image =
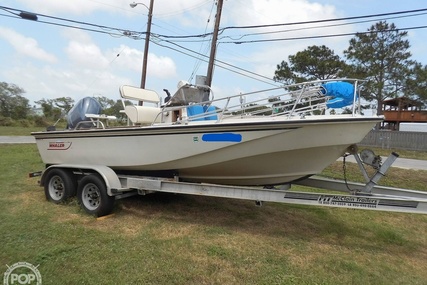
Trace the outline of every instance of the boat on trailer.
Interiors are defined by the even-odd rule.
[[[427,213],[427,192],[378,186],[378,182],[399,155],[392,153],[383,164],[380,158],[367,149],[358,154],[356,145],[376,123],[381,121],[381,116],[366,117],[358,114],[357,80],[335,82],[312,82],[217,99],[207,99],[206,88],[202,86],[183,85],[164,106],[148,106],[148,103],[160,103],[156,92],[123,85],[120,90],[123,100],[132,99],[142,101],[143,105],[124,105],[124,112],[128,118],[128,126],[118,127],[108,127],[109,115],[82,113],[85,118],[69,122],[70,128],[62,131],[53,130],[33,133],[41,156],[46,165],[44,171],[31,173],[30,177],[41,176],[40,183],[48,200],[58,204],[75,195],[83,209],[90,214],[98,216],[108,215],[113,211],[116,200],[133,196],[160,192],[252,200],[259,206],[264,202],[278,202],[294,204],[414,213]],[[366,181],[366,185],[343,181],[336,181],[310,176],[319,172],[343,154],[353,154]],[[328,107],[347,104],[341,97],[345,97],[352,102],[350,115],[327,115]],[[290,189],[293,184],[329,189],[335,192],[301,192]],[[84,99],[81,110],[97,110],[86,103],[93,101]],[[342,86],[351,91],[351,96],[342,96],[342,89],[335,86]],[[371,165],[376,171],[373,175],[369,175],[364,165]],[[265,185],[265,187],[250,187],[246,185]],[[336,190],[347,194],[337,194]]]
[[[108,122],[117,118],[100,113],[100,105],[92,98],[86,98],[76,104],[68,115],[68,128],[60,131],[50,126],[46,131],[31,133],[35,138],[39,152],[46,167],[43,171],[31,173],[30,177],[41,176],[40,183],[48,200],[58,204],[76,195],[84,211],[97,216],[107,215],[113,211],[115,200],[133,196],[160,192],[199,195],[252,200],[258,205],[269,201],[295,204],[419,213],[427,213],[427,196],[425,192],[387,187],[378,187],[377,183],[398,156],[393,153],[383,164],[380,157],[365,149],[358,155],[356,146],[374,126],[383,120],[382,116],[362,116],[360,108],[360,86],[362,81],[351,79],[320,80],[217,98],[210,88],[223,0],[217,2],[217,12],[207,76],[196,85],[180,82],[177,92],[173,96],[169,95],[163,104],[155,91],[129,86],[120,87],[124,113],[127,118],[127,126],[109,127]],[[338,158],[349,153],[353,154],[366,181],[366,185],[321,179],[309,176],[319,173]],[[297,192],[290,189],[292,184],[297,184],[345,192],[346,194],[327,193]],[[364,163],[377,169],[370,178],[364,167]],[[346,108],[346,114],[337,115],[330,110]],[[138,101],[134,104],[125,104],[131,100]],[[263,185],[267,187],[247,187]]]
[[[348,151],[348,148],[360,142],[373,127],[383,119],[379,116],[364,116],[360,114],[359,96],[361,81],[351,79],[307,82],[214,99],[214,92],[206,85],[179,84],[179,90],[163,104],[155,91],[128,86],[119,87],[123,105],[123,111],[128,121],[127,126],[109,127],[107,122],[115,118],[101,114],[88,114],[87,110],[97,110],[88,104],[78,110],[79,116],[69,114],[69,128],[64,130],[52,130],[33,133],[43,162],[47,165],[69,164],[98,165],[108,166],[118,173],[170,177],[179,177],[181,181],[211,183],[226,185],[275,185],[287,183],[317,174]],[[345,105],[350,114],[332,115],[330,110],[337,106],[342,109]],[[131,100],[137,101],[132,106],[124,103]],[[81,119],[70,121],[74,117]]]

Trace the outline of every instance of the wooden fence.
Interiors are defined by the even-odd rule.
[[[420,151],[427,151],[427,132],[418,132],[396,131],[373,130],[358,144],[363,146],[378,147],[386,149],[402,149]]]

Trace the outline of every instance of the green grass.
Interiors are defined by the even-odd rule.
[[[427,279],[427,215],[299,206],[283,204],[267,203],[262,207],[255,207],[253,202],[227,199],[177,195],[155,194],[122,200],[118,203],[114,215],[99,219],[93,218],[80,209],[74,199],[66,205],[56,205],[46,201],[42,188],[37,186],[37,178],[27,178],[27,173],[43,169],[35,144],[22,145],[0,145],[0,239],[2,243],[0,253],[0,272],[4,272],[9,265],[23,260],[39,266],[44,284],[424,284]],[[402,172],[392,169],[399,178],[383,181],[402,187],[423,188],[426,184],[427,171],[414,171]],[[325,171],[325,175],[338,173],[340,165],[333,165]],[[351,177],[357,178],[350,166]]]
[[[29,136],[32,132],[45,131],[47,127],[34,127],[6,126],[0,126],[0,136]],[[57,127],[57,129],[65,129],[66,125],[66,122],[62,120],[62,121],[58,122]]]
[[[408,169],[403,169],[391,167],[386,173],[386,174],[380,181],[380,185],[385,185],[393,187],[397,187],[409,189],[427,191],[427,171]],[[344,180],[343,169],[343,162],[335,162],[328,167],[322,172],[321,176],[343,180]],[[350,181],[362,183],[366,183],[356,163],[346,163],[347,180]],[[373,169],[366,168],[368,172],[372,177],[373,173]]]

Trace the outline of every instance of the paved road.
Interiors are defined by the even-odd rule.
[[[392,167],[396,167],[405,169],[426,170],[427,170],[427,160],[422,160],[410,159],[402,158],[398,157],[394,163],[393,162]],[[346,161],[354,163],[356,163],[356,159],[352,156],[348,156],[347,158],[346,156]],[[386,157],[382,157],[382,162],[384,162],[388,158]],[[342,161],[342,157],[338,160]]]
[[[34,137],[30,136],[0,136],[0,144],[11,144],[30,143],[35,143],[35,141]]]
[[[396,167],[401,168],[408,169],[427,170],[427,160],[420,160],[400,158],[396,158],[398,159],[393,163],[392,167]],[[35,141],[34,137],[30,136],[0,136],[0,144],[10,144],[31,143],[35,143]],[[355,164],[355,160],[353,156],[350,156],[345,159],[349,162],[354,162]],[[386,157],[383,157],[383,163],[386,159]]]

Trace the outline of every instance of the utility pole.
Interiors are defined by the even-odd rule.
[[[148,15],[147,29],[146,34],[144,51],[143,62],[142,72],[141,79],[141,86],[140,86],[143,90],[145,87],[146,80],[147,66],[147,62],[149,45],[151,30],[151,26],[153,10],[154,0],[150,0],[150,3]]]
[[[148,53],[149,45],[151,30],[151,25],[153,12],[154,0],[150,0],[150,6],[148,7],[143,3],[136,3],[134,2],[130,4],[130,8],[135,8],[138,4],[142,5],[148,9],[148,18],[146,35],[145,40],[145,45],[144,49],[143,60],[141,78],[141,82],[140,87],[141,89],[145,89],[146,77],[147,69]],[[143,101],[139,101],[138,105],[143,105]]]
[[[218,0],[217,3],[217,10],[214,29],[212,41],[208,67],[206,81],[206,85],[210,87],[212,83],[213,71],[216,52],[218,35],[221,16],[223,3],[223,0]]]

